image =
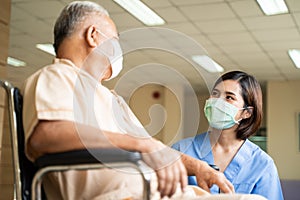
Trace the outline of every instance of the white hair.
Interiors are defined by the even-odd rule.
[[[88,1],[73,1],[64,8],[61,12],[57,20],[56,21],[54,28],[54,48],[57,54],[57,50],[61,43],[64,39],[72,34],[77,26],[79,24],[86,19],[86,17],[90,16],[94,14],[103,15],[109,16],[109,15],[108,11],[98,4],[94,2]]]

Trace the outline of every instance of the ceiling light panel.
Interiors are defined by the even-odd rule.
[[[257,0],[257,1],[263,12],[267,15],[273,15],[287,13],[289,12],[286,4],[284,0]]]
[[[165,21],[158,15],[152,10],[142,2],[139,0],[114,0],[114,1],[130,13],[135,17],[141,21],[146,25],[150,26],[161,25],[165,24]]]
[[[25,62],[15,58],[9,57],[7,59],[7,64],[15,67],[21,67],[26,66],[26,63]]]
[[[300,50],[295,49],[291,49],[287,51],[289,52],[288,53],[290,57],[294,63],[296,67],[300,69]]]
[[[196,62],[196,63],[207,71],[211,73],[223,72],[224,70],[224,68],[217,63],[212,59],[206,55],[194,55],[193,57],[192,55],[192,60]]]
[[[56,54],[54,48],[52,44],[37,44],[36,47],[37,48],[47,53],[55,56]]]

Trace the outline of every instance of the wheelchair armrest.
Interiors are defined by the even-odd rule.
[[[37,196],[39,199],[42,195],[41,188],[43,175],[47,173],[57,171],[72,170],[78,170],[99,169],[105,167],[105,163],[109,163],[110,165],[114,165],[114,167],[125,167],[123,166],[131,167],[134,165],[141,175],[142,175],[144,184],[143,185],[144,189],[143,198],[145,200],[150,200],[150,181],[151,177],[148,173],[144,173],[150,169],[142,162],[142,155],[138,152],[134,152],[126,151],[121,149],[113,148],[107,149],[101,148],[103,149],[97,148],[99,149],[86,149],[64,152],[48,154],[42,156],[37,159],[34,164],[39,168],[33,179],[32,186],[32,195],[34,200]]]
[[[103,149],[98,148],[96,149],[87,149],[75,150],[64,152],[46,154],[38,158],[34,163],[38,168],[42,168],[47,166],[66,165],[84,164],[101,163],[125,162],[136,163],[142,159],[140,152],[131,152],[120,149],[115,148]]]

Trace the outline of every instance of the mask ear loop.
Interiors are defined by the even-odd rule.
[[[250,109],[248,108],[253,106],[248,106],[246,103],[241,110],[245,110],[249,112],[250,113],[251,113]],[[246,118],[242,118],[240,119],[235,121],[235,123],[239,125],[241,121],[245,119]]]
[[[246,103],[245,106],[244,105],[243,109],[249,112],[251,117],[252,114],[252,109],[250,109],[254,107],[252,106],[248,106]],[[239,125],[239,121],[240,122],[244,119],[249,119],[247,118],[241,118],[241,119],[237,121]]]
[[[244,118],[242,118],[238,120],[235,120],[235,123],[239,125],[240,123]]]
[[[243,108],[251,114],[252,114],[252,113],[253,109],[252,111],[253,107],[254,106],[249,106],[246,104]],[[251,108],[252,108],[252,109],[251,110]]]

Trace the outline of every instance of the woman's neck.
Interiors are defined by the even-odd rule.
[[[215,145],[222,147],[224,150],[229,149],[234,149],[238,148],[243,144],[244,140],[238,139],[236,136],[236,132],[230,129],[224,130],[210,129],[209,132],[210,136],[210,140],[212,147]]]
[[[211,129],[209,132],[210,139],[212,151],[214,159],[214,164],[218,166],[219,167],[221,172],[224,172],[227,167],[230,163],[239,150],[243,144],[245,140],[237,139],[236,136],[236,132],[235,132],[231,130],[226,130],[220,131],[222,130]]]

